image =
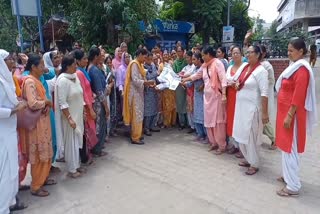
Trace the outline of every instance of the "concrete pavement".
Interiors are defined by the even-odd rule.
[[[29,192],[20,193],[22,201],[26,202],[29,206],[27,210],[17,213],[34,214],[42,213],[49,214],[82,214],[92,213],[111,214],[202,214],[215,213],[245,214],[252,213],[315,214],[320,213],[320,147],[319,140],[320,126],[318,126],[312,138],[308,140],[306,152],[301,157],[301,177],[303,186],[299,198],[281,198],[276,195],[276,191],[284,186],[275,179],[281,175],[281,155],[279,151],[269,151],[266,144],[262,145],[260,150],[262,166],[257,174],[251,177],[244,175],[245,170],[237,165],[239,160],[231,155],[225,154],[221,156],[217,156],[207,151],[208,146],[193,142],[193,136],[177,130],[164,130],[151,137],[145,137],[146,145],[140,146],[128,144],[127,139],[120,137],[112,139],[112,143],[107,145],[106,149],[109,155],[96,161],[94,165],[89,167],[86,175],[76,180],[66,177],[66,171],[57,175],[58,185],[46,188],[52,193],[48,198],[39,198],[31,196]],[[320,88],[319,63],[315,72],[317,83],[317,93]],[[317,96],[319,104],[320,96],[318,92]],[[317,107],[320,112],[320,103]]]

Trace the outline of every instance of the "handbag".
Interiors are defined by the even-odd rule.
[[[40,118],[41,114],[42,114],[42,110],[32,110],[28,107],[23,110],[18,112],[17,113],[17,128],[22,128],[27,130],[30,131],[36,128],[37,123]]]
[[[37,110],[33,110],[28,107],[26,107],[26,108],[18,112],[17,113],[17,128],[21,128],[30,131],[36,128],[37,123],[42,113],[42,109]],[[24,82],[23,81],[22,88],[22,102],[23,102],[27,103],[27,101],[24,97],[24,92],[25,92],[24,88],[25,88]]]

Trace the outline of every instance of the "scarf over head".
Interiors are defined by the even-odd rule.
[[[12,74],[9,70],[6,63],[5,63],[4,59],[9,56],[9,53],[6,51],[2,49],[0,49],[0,82],[4,87],[4,89],[10,101],[13,105],[17,105],[18,103],[17,97],[15,92],[16,90]]]
[[[54,68],[54,66],[51,58],[50,57],[51,52],[53,54],[57,54],[57,51],[52,51],[50,52],[46,52],[43,56],[44,64],[46,68]]]
[[[120,66],[121,64],[121,57],[117,56],[120,54],[118,54],[120,50],[119,46],[117,49],[116,47],[114,59],[112,61],[113,66],[116,71]]]

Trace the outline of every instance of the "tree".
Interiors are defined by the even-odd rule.
[[[234,0],[231,2],[232,8],[231,6],[230,17],[230,23],[235,29],[235,31],[234,40],[238,42],[242,42],[248,30],[252,28],[253,24],[252,19],[249,17],[246,2],[242,0]],[[227,24],[227,5],[225,5],[223,15],[223,23]],[[222,25],[221,28],[222,30]]]
[[[143,37],[138,27],[138,21],[143,20],[148,23],[156,17],[157,13],[157,6],[154,0],[96,0],[93,2],[85,0],[47,0],[42,2],[42,8],[43,14],[42,23],[47,22],[53,14],[62,12],[69,22],[70,26],[68,31],[75,39],[81,41],[87,48],[94,44],[106,44],[112,47],[118,46],[117,36],[118,30],[128,33],[131,38],[135,41],[140,41]],[[15,39],[17,34],[16,19],[11,13],[11,7],[10,0],[4,0],[0,6],[0,46],[12,49],[16,48]],[[37,20],[33,17],[23,17],[22,23],[24,31],[24,38],[34,40],[38,32],[37,25]]]
[[[205,44],[209,44],[210,38],[211,35],[214,40],[219,41],[221,37],[221,31],[220,27],[222,23],[222,15],[223,9],[226,3],[226,1],[216,0],[200,0],[195,2],[194,16],[197,21],[199,31],[202,36],[204,45]]]

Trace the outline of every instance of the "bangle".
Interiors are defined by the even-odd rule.
[[[71,115],[69,113],[69,116],[67,118],[68,120],[71,119]]]
[[[287,115],[291,118],[294,116],[288,112],[288,114]]]

